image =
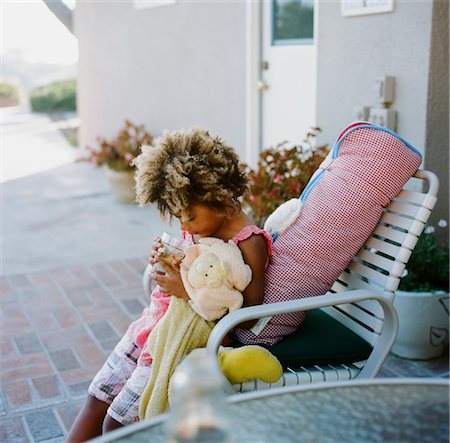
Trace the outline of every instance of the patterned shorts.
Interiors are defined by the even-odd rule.
[[[125,334],[94,378],[88,390],[89,394],[110,405],[107,412],[111,417],[123,425],[127,425],[139,420],[139,400],[149,378],[151,370],[151,366],[137,365],[138,359],[143,349],[137,345]]]

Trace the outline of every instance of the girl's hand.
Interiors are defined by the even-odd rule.
[[[187,293],[183,284],[179,268],[179,264],[175,258],[174,258],[171,265],[169,265],[162,260],[157,260],[159,265],[164,269],[164,274],[155,273],[150,277],[159,284],[160,289],[163,293],[170,294],[179,298],[182,298],[188,301],[190,298]]]
[[[161,254],[160,252],[162,248],[163,247],[162,242],[160,237],[155,237],[152,247],[152,250],[149,257],[148,261],[153,267],[158,260]]]

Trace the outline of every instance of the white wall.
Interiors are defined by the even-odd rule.
[[[342,17],[339,0],[319,0],[318,9],[318,69],[317,124],[324,130],[318,140],[332,144],[341,129],[355,118],[354,107],[360,105],[374,105],[373,86],[376,77],[390,75],[395,77],[395,101],[391,107],[397,111],[397,132],[411,143],[424,154],[423,166],[437,173],[441,184],[437,204],[433,212],[431,222],[435,224],[438,219],[449,219],[449,32],[449,11],[448,0],[430,0],[424,1],[394,0],[395,7],[394,12],[382,14],[350,17]],[[448,229],[444,236],[448,243]]]
[[[78,108],[82,123],[80,138],[82,147],[86,144],[94,145],[97,135],[112,136],[122,127],[124,119],[128,118],[137,123],[145,123],[148,130],[158,136],[164,129],[187,128],[194,125],[209,129],[214,134],[220,135],[243,155],[245,148],[245,2],[195,1],[180,0],[173,5],[150,9],[134,10],[132,1],[110,2],[77,2],[75,13],[75,31],[78,38],[80,55],[78,80],[79,84]]]
[[[423,1],[395,0],[395,10],[391,13],[350,17],[343,17],[340,8],[340,1],[328,1],[320,0],[318,6],[319,20],[318,39],[318,71],[317,124],[324,130],[320,140],[333,143],[340,130],[355,118],[354,113],[355,106],[375,104],[373,86],[376,77],[387,75],[396,77],[395,101],[392,108],[398,111],[397,131],[423,153],[426,137],[426,122],[430,40],[432,17],[432,1]]]

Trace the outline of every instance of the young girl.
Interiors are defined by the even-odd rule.
[[[264,274],[271,251],[271,239],[267,233],[254,225],[249,217],[242,212],[238,199],[247,189],[247,178],[240,167],[237,154],[219,138],[211,137],[208,132],[196,129],[186,132],[179,131],[164,134],[154,147],[144,147],[143,152],[135,161],[136,166],[137,198],[140,205],[156,203],[161,216],[177,217],[184,237],[194,243],[203,237],[215,237],[226,241],[233,240],[241,250],[244,260],[252,269],[252,280],[243,293],[244,306],[262,304],[264,297]],[[152,294],[150,307],[145,309],[141,317],[131,325],[89,387],[89,395],[68,436],[68,443],[85,441],[106,432],[138,420],[139,401],[151,371],[151,356],[145,352],[147,340],[152,329],[168,308],[171,296],[190,300],[181,279],[179,267],[174,260],[171,266],[162,261],[157,251],[158,240],[149,261],[153,265],[157,260],[166,273],[152,277],[158,285]],[[252,327],[255,322],[247,322],[239,326],[244,329]]]

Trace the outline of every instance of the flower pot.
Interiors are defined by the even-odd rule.
[[[394,307],[396,308],[399,319],[399,331],[397,339],[392,349],[393,353],[398,356],[409,359],[416,359],[425,360],[439,357],[448,346],[449,328],[449,294],[443,291],[433,292],[413,292],[397,291],[394,301]]]
[[[13,97],[4,96],[0,96],[0,108],[2,107],[17,106],[19,103],[18,99],[17,99]]]
[[[121,203],[130,203],[135,202],[136,198],[135,186],[134,171],[117,171],[107,168],[106,173],[107,178],[110,184],[111,189],[116,200]]]

